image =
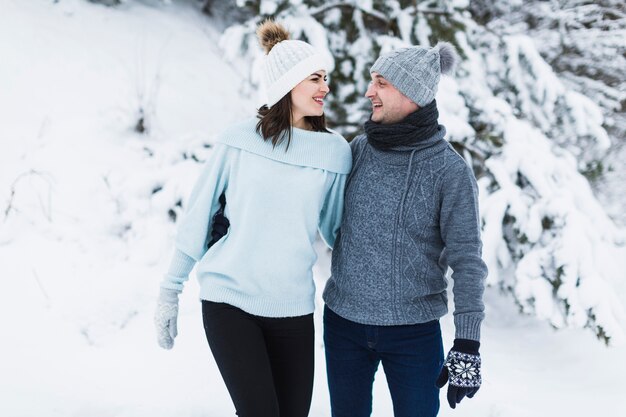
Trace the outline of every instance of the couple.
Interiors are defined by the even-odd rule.
[[[196,261],[206,338],[239,416],[307,417],[312,397],[314,361],[314,284],[311,270],[316,259],[313,245],[318,230],[332,252],[332,273],[324,291],[324,341],[332,417],[365,417],[371,415],[373,377],[382,361],[391,394],[395,416],[435,416],[439,409],[439,388],[448,383],[447,400],[453,409],[465,396],[472,397],[481,385],[479,347],[480,327],[483,316],[483,284],[487,271],[482,259],[476,181],[470,168],[446,141],[434,99],[441,73],[450,72],[456,56],[451,45],[441,44],[433,48],[407,47],[381,56],[371,68],[372,81],[366,93],[374,108],[362,134],[350,143],[326,128],[322,102],[329,90],[326,80],[326,61],[309,43],[289,39],[289,33],[279,24],[267,20],[256,31],[267,54],[264,72],[268,98],[255,119],[233,126],[220,135],[213,152],[193,190],[177,233],[175,254],[162,285],[155,318],[160,346],[171,349],[177,330],[178,296]],[[444,361],[439,318],[447,313],[446,272],[448,265],[453,269],[455,341]]]

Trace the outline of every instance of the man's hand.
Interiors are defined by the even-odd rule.
[[[229,219],[225,217],[224,211],[226,203],[225,194],[222,194],[219,199],[220,207],[213,217],[210,227],[211,232],[210,237],[207,244],[207,249],[214,245],[218,241],[227,234],[230,223]]]
[[[448,386],[447,397],[450,407],[454,409],[459,402],[466,396],[471,399],[476,393],[480,387],[481,383],[481,359],[478,351],[480,343],[476,341],[465,339],[455,339],[454,344],[447,357],[441,372],[436,382],[437,388],[442,388],[448,381]]]

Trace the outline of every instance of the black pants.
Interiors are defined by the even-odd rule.
[[[310,408],[313,384],[314,362],[314,335],[313,314],[298,317],[284,318],[270,318],[254,316],[228,304],[202,301],[203,322],[207,340],[235,407],[239,417],[306,417]]]

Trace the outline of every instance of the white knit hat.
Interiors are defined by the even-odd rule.
[[[308,43],[298,40],[289,40],[289,34],[285,28],[272,21],[266,21],[258,27],[257,34],[261,43],[267,53],[263,66],[263,80],[267,94],[266,106],[270,107],[276,103],[293,89],[298,84],[316,71],[325,70],[330,66],[326,58]]]

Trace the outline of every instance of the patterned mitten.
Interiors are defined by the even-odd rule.
[[[466,396],[471,399],[476,393],[480,387],[481,383],[481,359],[478,351],[480,343],[474,340],[462,339],[455,339],[453,346],[447,357],[442,370],[435,384],[441,389],[449,381],[447,396],[450,407],[454,409],[459,402]]]
[[[165,349],[172,349],[174,342],[174,340],[177,335],[178,298],[178,293],[173,290],[161,288],[154,319],[157,331],[157,339],[159,346]]]

